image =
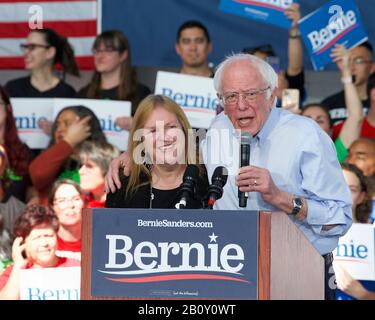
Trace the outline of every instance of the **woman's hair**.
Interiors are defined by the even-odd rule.
[[[84,106],[70,106],[62,109],[57,115],[54,122],[53,122],[50,142],[49,145],[50,147],[56,143],[55,138],[55,134],[57,127],[57,121],[60,115],[65,111],[71,111],[77,115],[81,119],[87,116],[91,117],[89,124],[91,131],[91,135],[86,139],[89,141],[106,142],[107,140],[101,127],[100,122],[94,112],[90,109]]]
[[[310,103],[303,106],[301,111],[301,115],[304,115],[304,112],[311,108],[316,107],[316,108],[320,108],[327,116],[329,120],[330,127],[334,126],[333,125],[333,122],[331,117],[329,111],[326,106],[320,103]]]
[[[132,170],[129,177],[129,181],[126,192],[129,193],[130,190],[133,194],[141,186],[150,183],[151,179],[151,167],[145,164],[146,163],[139,164],[139,155],[135,153],[141,149],[139,147],[142,143],[142,139],[140,139],[138,130],[143,129],[146,122],[155,108],[161,107],[173,114],[175,114],[177,119],[180,124],[185,137],[185,164],[197,164],[197,150],[192,129],[184,112],[178,104],[169,98],[161,95],[150,95],[142,100],[138,107],[133,119],[132,126],[129,136],[128,151],[130,158]],[[141,180],[140,177],[142,173],[147,176],[149,180],[148,182],[141,184]]]
[[[133,105],[137,105],[139,102],[139,98],[137,95],[137,84],[136,73],[131,64],[131,58],[130,45],[128,39],[121,31],[115,30],[109,30],[98,35],[93,45],[93,49],[99,49],[102,44],[106,48],[110,48],[116,51],[120,54],[123,54],[127,50],[127,58],[122,62],[121,67],[120,81],[118,89],[118,100],[124,100],[131,101]],[[99,97],[99,93],[101,89],[101,74],[95,70],[87,92],[87,98],[91,98],[94,99]]]
[[[84,195],[83,191],[80,186],[75,181],[68,179],[59,179],[61,180],[56,180],[53,185],[52,188],[49,193],[48,199],[48,203],[52,208],[54,201],[55,195],[58,189],[63,185],[70,185],[74,187],[80,195]]]
[[[363,201],[355,208],[355,216],[356,220],[360,223],[369,223],[369,220],[372,209],[372,197],[369,191],[369,180],[358,167],[352,164],[345,163],[341,164],[342,169],[354,173],[360,181],[361,192],[365,192],[365,197]]]
[[[86,160],[90,160],[94,162],[100,169],[104,177],[107,174],[111,161],[116,157],[120,156],[120,151],[116,147],[109,143],[105,142],[90,141],[86,141],[82,143],[80,148],[79,157],[82,164]]]
[[[25,207],[22,211],[20,216],[16,219],[13,230],[14,237],[23,237],[24,240],[31,232],[35,227],[40,226],[47,226],[52,228],[56,233],[59,228],[59,222],[57,217],[53,211],[49,208],[38,205],[33,204]]]
[[[47,29],[37,29],[30,31],[39,33],[43,35],[47,45],[56,49],[56,53],[54,59],[53,64],[60,64],[64,73],[72,74],[73,75],[78,76],[80,75],[78,66],[76,62],[73,49],[66,38],[57,34],[54,30],[46,28]]]
[[[28,175],[28,168],[31,161],[32,156],[30,151],[28,147],[21,141],[18,135],[16,124],[11,105],[10,100],[4,89],[0,85],[0,91],[1,99],[5,104],[6,119],[5,123],[4,138],[4,145],[11,169],[13,170],[16,175],[20,176],[24,176]]]

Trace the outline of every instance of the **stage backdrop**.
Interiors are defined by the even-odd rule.
[[[192,0],[103,0],[102,17],[103,17],[102,26],[103,30],[114,28],[122,29],[128,36],[132,45],[133,61],[137,66],[179,67],[179,59],[174,50],[176,32],[180,24],[187,20],[197,19],[203,22],[209,30],[214,44],[214,48],[209,60],[216,65],[227,54],[233,51],[239,51],[245,47],[255,46],[267,43],[273,44],[276,52],[281,58],[283,69],[286,64],[287,30],[219,11],[219,0],[206,0],[202,1]],[[373,0],[356,0],[362,19],[371,42],[375,44],[375,25],[373,21],[373,16],[375,12]],[[325,0],[300,0],[302,16],[310,13],[329,1]],[[309,69],[313,69],[310,60],[305,53],[305,66]]]

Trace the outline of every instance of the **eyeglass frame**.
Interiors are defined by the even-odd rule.
[[[52,46],[51,45],[47,45],[32,43],[22,43],[24,44],[20,44],[20,48],[23,52],[27,50],[33,51],[34,50],[37,48],[41,48],[48,49]]]
[[[101,53],[109,53],[111,54],[115,52],[119,52],[121,51],[113,47],[106,47],[103,49],[92,48],[92,53],[93,55],[97,55]]]
[[[57,198],[53,200],[54,205],[57,205],[60,209],[62,208],[66,208],[68,205],[68,203],[74,203],[72,204],[76,205],[76,202],[80,201],[84,202],[84,196],[82,195],[78,195],[71,198]],[[60,204],[58,201],[56,200],[60,200]]]
[[[223,105],[234,105],[238,103],[239,102],[239,98],[240,96],[244,96],[245,101],[249,103],[255,101],[259,94],[263,93],[272,88],[271,87],[269,84],[269,86],[263,89],[253,90],[255,91],[239,92],[229,92],[225,94],[219,95],[219,99],[222,101]],[[235,101],[231,103],[226,102],[226,98],[227,99],[225,96],[230,94],[235,95],[236,95],[236,101]],[[250,94],[252,98],[248,99],[249,96],[250,98]]]
[[[366,60],[365,58],[360,57],[356,57],[356,58],[349,60],[349,64],[352,65],[353,65],[370,64],[374,62],[370,60]]]

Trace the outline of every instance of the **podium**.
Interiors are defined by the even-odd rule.
[[[324,261],[322,257],[284,212],[185,210],[147,209],[83,209],[81,296],[81,300],[128,299],[254,299],[264,300],[309,299],[317,300],[324,299]]]

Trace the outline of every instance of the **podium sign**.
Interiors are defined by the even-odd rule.
[[[257,299],[258,275],[258,212],[252,212],[189,210],[145,209],[92,209],[91,297],[165,298],[208,299]]]

